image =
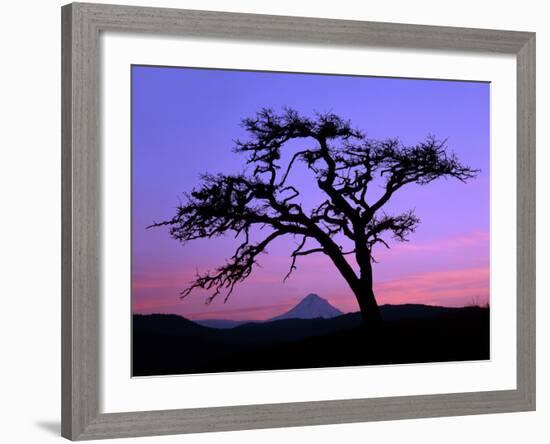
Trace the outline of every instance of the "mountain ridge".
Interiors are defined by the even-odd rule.
[[[289,310],[279,315],[263,320],[234,320],[213,318],[193,321],[199,325],[212,328],[226,329],[233,328],[249,323],[263,323],[286,319],[314,319],[319,318],[328,319],[345,314],[343,312],[330,304],[329,301],[314,293],[310,293],[303,298]]]
[[[285,319],[313,319],[318,318],[329,319],[344,314],[343,312],[333,306],[325,299],[314,293],[310,293],[291,309],[280,315],[268,319],[268,321],[273,321]]]
[[[436,316],[447,312],[451,312],[462,309],[464,307],[449,307],[432,305],[409,303],[403,304],[384,304],[380,306],[381,315],[383,320],[387,321],[398,320],[406,318],[414,318],[418,317],[422,318]],[[254,323],[261,324],[276,321],[282,319],[275,319],[279,316],[264,320],[233,320],[223,319],[189,320],[197,324],[205,327],[223,329],[231,329],[242,325]],[[348,315],[353,315],[360,316],[360,312],[348,312],[337,316]]]

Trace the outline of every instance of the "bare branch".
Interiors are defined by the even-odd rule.
[[[298,245],[297,247],[291,254],[292,261],[288,272],[286,276],[284,277],[283,282],[285,282],[296,268],[295,264],[296,262],[297,255],[304,246],[307,240],[307,236],[303,236],[303,237],[301,241]]]
[[[252,271],[253,267],[256,263],[257,257],[260,253],[264,252],[267,246],[276,238],[286,233],[282,231],[277,231],[272,233],[262,241],[257,244],[252,245],[245,243],[240,246],[228,262],[224,265],[219,267],[212,273],[207,273],[203,275],[197,275],[191,285],[180,293],[180,298],[185,298],[194,290],[198,288],[206,290],[214,290],[207,300],[208,304],[217,297],[222,291],[226,290],[227,292],[224,298],[225,303],[233,291],[236,284],[246,279]]]
[[[408,241],[407,236],[415,231],[416,227],[420,222],[420,220],[412,210],[397,216],[390,216],[383,214],[380,218],[375,217],[368,223],[366,234],[367,244],[370,250],[377,243],[382,243],[386,248],[390,248],[388,244],[381,236],[385,231],[389,231],[394,239],[401,242]]]

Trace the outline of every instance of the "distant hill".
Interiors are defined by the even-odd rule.
[[[208,329],[196,323],[181,316],[173,314],[162,314],[140,315],[138,314],[133,316],[133,325],[134,331],[140,331],[144,329],[152,333],[159,334],[186,334],[204,334]]]
[[[227,325],[225,321],[215,320],[216,328],[202,325],[180,316],[160,314],[133,316],[133,334],[132,375],[137,376],[186,374],[194,373],[348,366],[400,363],[458,361],[489,359],[489,308],[472,307],[458,308],[435,307],[418,304],[380,306],[381,314],[385,322],[376,337],[365,337],[361,325],[361,313],[348,313],[326,319],[321,317],[306,319],[294,318],[242,323],[231,328],[218,326]]]
[[[329,319],[343,314],[344,313],[334,307],[325,299],[315,294],[309,294],[290,310],[282,314],[269,319],[266,321],[240,320],[216,319],[195,320],[192,321],[202,326],[220,329],[231,329],[249,323],[262,323],[286,319],[314,319],[318,318]]]
[[[271,321],[286,319],[314,319],[318,318],[329,319],[344,314],[340,310],[334,307],[325,299],[313,293],[308,295],[298,303],[298,304],[288,311],[282,314],[268,320]]]
[[[463,310],[463,308],[433,306],[420,304],[409,304],[393,305],[388,304],[380,306],[380,312],[381,316],[384,321],[391,321],[407,319],[415,319],[430,318]]]
[[[315,294],[310,294],[289,311],[265,321],[257,320],[239,320],[217,319],[194,320],[193,322],[201,326],[218,329],[231,329],[243,325],[251,323],[263,323],[286,319],[317,319],[315,318],[329,319],[343,315],[343,312],[334,307],[326,300]],[[461,309],[459,308],[443,307],[418,304],[411,304],[393,305],[388,304],[380,306],[380,311],[382,319],[388,321],[398,320],[412,318],[424,318],[438,316],[445,313],[449,313]],[[360,317],[358,312],[354,317],[357,318],[357,323],[359,323]]]
[[[194,322],[202,326],[213,328],[222,329],[226,329],[233,328],[246,323],[253,322],[261,322],[259,321],[255,321],[245,320],[241,321],[237,320],[215,319],[205,319],[203,320],[194,320]]]
[[[191,321],[205,327],[224,329],[237,327],[241,325],[252,323],[262,323],[287,319],[317,319],[315,318],[329,319],[343,315],[341,311],[334,307],[326,300],[315,294],[309,294],[295,306],[285,313],[274,317],[265,321],[236,321],[229,319],[203,319]],[[430,305],[416,304],[409,304],[393,305],[387,304],[380,307],[380,315],[384,321],[393,321],[401,319],[414,318],[422,318],[438,316],[445,313],[449,313],[461,309],[450,307],[439,307]],[[355,315],[359,320],[359,312]]]

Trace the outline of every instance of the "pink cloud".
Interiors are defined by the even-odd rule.
[[[393,251],[411,251],[420,252],[424,251],[429,252],[454,250],[476,246],[482,244],[487,244],[490,240],[489,232],[477,231],[474,232],[441,239],[432,240],[428,242],[408,242],[396,244],[392,248]]]
[[[397,280],[386,281],[375,284],[375,291],[379,303],[384,304],[419,303],[448,306],[462,306],[472,303],[484,304],[489,303],[489,293],[490,285],[489,266],[483,267],[441,271],[419,273],[405,276]]]

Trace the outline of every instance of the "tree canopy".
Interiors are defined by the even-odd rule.
[[[388,237],[405,242],[420,221],[412,210],[396,215],[387,214],[383,208],[396,192],[408,184],[426,185],[441,177],[451,177],[463,182],[474,177],[478,171],[463,164],[447,149],[447,142],[431,136],[412,146],[403,145],[398,139],[372,140],[349,122],[332,113],[318,114],[313,118],[306,117],[291,108],[279,113],[263,108],[255,117],[243,119],[242,124],[248,135],[248,140],[235,142],[234,152],[246,155],[247,174],[204,174],[200,185],[185,195],[185,201],[179,205],[173,218],[150,225],[154,227],[168,226],[171,237],[183,243],[202,238],[211,238],[230,234],[241,240],[232,256],[215,270],[197,276],[190,286],[182,291],[181,296],[185,297],[198,288],[211,291],[208,302],[223,293],[226,301],[237,285],[250,275],[260,255],[276,239],[282,236],[296,236],[299,242],[290,255],[290,267],[285,279],[295,270],[298,257],[319,253],[327,255],[356,294],[363,280],[369,278],[373,247],[378,244],[388,247]],[[324,197],[314,208],[306,210],[298,199],[302,191],[291,183],[291,176],[298,163],[305,165]],[[283,156],[283,151],[291,140],[303,141],[303,148],[293,151],[292,155]],[[382,191],[373,199],[368,189],[375,183],[382,183]],[[257,226],[266,235],[260,240],[252,239],[251,230]],[[337,238],[344,236],[353,247],[346,252]],[[359,269],[358,274],[346,259],[345,255],[353,255]]]

